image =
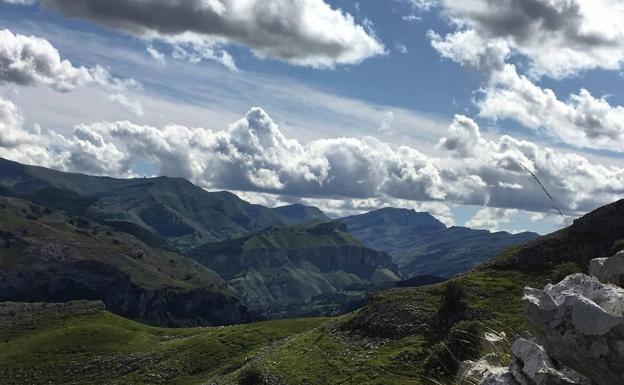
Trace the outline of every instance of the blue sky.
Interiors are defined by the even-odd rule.
[[[186,177],[210,190],[229,189],[249,200],[271,206],[296,202],[317,205],[336,217],[386,206],[398,206],[430,211],[448,223],[496,230],[549,232],[564,225],[551,202],[525,169],[539,177],[569,219],[621,197],[624,190],[623,156],[624,142],[623,49],[624,28],[615,27],[624,11],[615,0],[546,2],[564,22],[551,29],[545,16],[526,11],[530,1],[506,0],[493,7],[486,0],[476,2],[439,0],[345,1],[307,0],[296,4],[287,0],[251,1],[251,11],[237,11],[236,0],[210,0],[205,22],[183,8],[196,1],[180,2],[176,21],[165,13],[132,18],[120,11],[137,0],[116,0],[81,14],[75,5],[87,0],[46,0],[39,2],[0,1],[0,28],[11,32],[0,37],[0,67],[14,65],[18,70],[0,72],[0,98],[5,101],[4,126],[13,136],[11,141],[0,138],[0,155],[60,169],[123,177],[161,174]],[[507,30],[500,21],[510,17],[525,24],[520,28]],[[28,54],[55,64],[36,69]],[[270,10],[271,6],[282,7],[276,17]],[[68,59],[69,69],[55,62]],[[208,25],[223,23],[223,30]],[[599,43],[584,46],[590,38]]]

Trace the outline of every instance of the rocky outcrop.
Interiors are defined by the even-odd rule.
[[[610,258],[599,258],[595,259],[590,262],[590,275],[595,276],[600,282],[614,284],[620,286],[624,286],[624,251],[617,252],[617,254]]]
[[[520,337],[511,347],[512,359],[510,367],[496,367],[497,356],[493,354],[486,356],[477,362],[467,361],[462,363],[458,376],[459,385],[591,385],[588,380],[574,371],[550,359],[546,353],[543,347],[532,341]]]
[[[516,381],[522,385],[590,385],[588,380],[574,371],[558,363],[552,361],[545,351],[543,347],[532,341],[522,338],[514,342],[512,349],[512,360],[509,369]]]
[[[601,283],[598,279],[581,274],[576,274],[568,277],[556,285],[548,285],[542,290],[526,288],[524,298],[528,326],[532,333],[552,358],[572,368],[591,379],[593,383],[601,385],[620,385],[624,383],[624,289],[611,285]]]
[[[33,266],[28,270],[0,270],[0,301],[31,302],[62,302],[78,300],[101,300],[108,310],[120,315],[145,322],[169,327],[223,325],[241,323],[249,320],[246,310],[235,297],[218,292],[200,288],[191,290],[155,289],[148,289],[133,283],[129,276],[117,268],[95,261],[73,261],[69,262],[52,262]]]
[[[593,259],[590,264],[590,273],[596,277],[579,274],[570,275],[556,285],[549,284],[543,289],[525,288],[523,299],[527,324],[535,340],[519,338],[511,347],[512,362],[508,368],[491,367],[491,360],[463,363],[459,378],[460,384],[552,385],[624,385],[624,289],[617,286],[623,284],[624,270],[624,251],[610,258]],[[475,378],[481,379],[475,383]]]

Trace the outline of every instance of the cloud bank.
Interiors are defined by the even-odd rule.
[[[342,64],[356,64],[367,58],[384,53],[384,47],[371,32],[356,23],[350,14],[334,9],[322,0],[302,0],[294,2],[287,0],[173,0],[169,1],[151,0],[42,0],[42,6],[59,12],[69,17],[84,18],[117,30],[147,39],[158,39],[175,44],[188,44],[209,52],[221,44],[233,43],[249,47],[257,57],[282,60],[297,65],[316,67],[331,67]]]
[[[65,170],[124,177],[137,175],[135,164],[147,162],[156,166],[160,175],[184,177],[208,189],[223,189],[290,196],[310,200],[349,200],[362,206],[376,202],[414,201],[453,204],[464,204],[542,212],[550,211],[553,206],[523,167],[528,168],[544,182],[563,210],[569,213],[583,212],[614,200],[624,193],[624,169],[596,164],[579,155],[559,152],[507,136],[494,140],[483,139],[477,124],[467,117],[457,116],[440,146],[448,155],[442,158],[429,156],[407,146],[395,147],[373,138],[343,138],[314,140],[306,144],[286,137],[274,121],[261,108],[253,108],[243,118],[221,131],[172,125],[159,128],[122,121],[78,125],[71,135],[61,135],[49,130],[36,136],[24,128],[16,107],[4,100],[3,131],[12,135],[2,135],[0,155],[23,162],[39,164]]]

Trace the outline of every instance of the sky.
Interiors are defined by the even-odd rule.
[[[585,213],[624,196],[624,1],[618,0],[243,0],[0,0],[0,157],[62,170],[117,177],[166,176],[184,177],[208,190],[229,190],[251,202],[271,206],[299,203],[317,206],[335,218],[390,206],[429,212],[447,224],[499,231],[549,233]]]

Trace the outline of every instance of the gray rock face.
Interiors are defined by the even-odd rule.
[[[568,277],[556,285],[548,285],[542,290],[525,288],[524,299],[527,322],[533,334],[552,358],[584,375],[597,385],[624,385],[624,289],[615,286],[601,283],[598,279],[581,274],[576,274]]]
[[[534,342],[521,338],[514,342],[512,349],[512,362],[508,368],[494,367],[497,357],[493,355],[489,355],[476,362],[470,361],[463,362],[458,373],[458,385],[591,385],[589,380],[570,369],[552,361],[548,356],[544,348]]]
[[[590,262],[590,274],[599,280],[604,283],[609,283],[624,287],[624,251],[620,251],[611,258],[601,258],[595,259]]]
[[[520,338],[513,343],[512,350],[512,362],[510,366],[510,371],[516,380],[522,385],[590,385],[588,380],[570,369],[553,363],[542,346],[526,339]]]

